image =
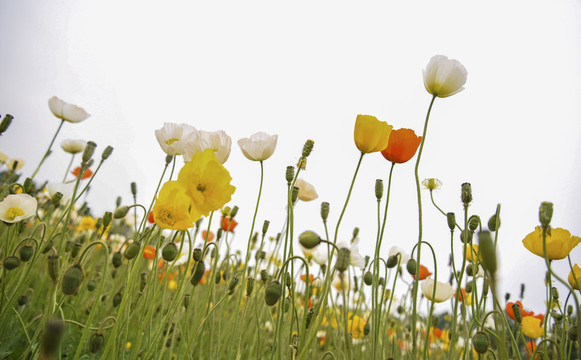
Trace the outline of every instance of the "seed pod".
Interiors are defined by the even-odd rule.
[[[132,195],[135,196],[137,195],[137,186],[135,182],[131,182],[130,186]]]
[[[308,230],[306,231],[305,231],[299,235],[299,242],[303,247],[307,249],[311,249],[315,247],[320,244],[321,240],[321,239],[315,232]]]
[[[447,215],[447,222],[450,230],[452,231],[454,230],[456,225],[455,214],[452,212],[448,212]]]
[[[28,245],[25,245],[21,247],[19,251],[20,260],[24,262],[26,262],[31,259],[34,253],[34,249],[32,246]]]
[[[254,284],[255,281],[254,278],[250,277],[248,279],[247,277],[246,288],[246,294],[248,297],[251,296],[252,292],[253,292]]]
[[[188,292],[187,295],[186,293],[184,297],[183,304],[184,308],[187,310],[189,306],[191,298],[191,296]]]
[[[103,347],[104,343],[104,337],[101,333],[97,332],[92,335],[90,340],[89,347],[91,353],[96,353]]]
[[[0,135],[1,135],[7,130],[11,123],[13,119],[13,116],[9,114],[6,114],[2,121],[0,123]]]
[[[379,179],[376,179],[375,186],[375,195],[377,200],[381,200],[381,197],[382,199],[384,189],[383,184],[383,180]]]
[[[113,147],[109,146],[107,146],[104,150],[101,157],[103,159],[101,160],[105,160],[109,158],[112,153],[113,149]]]
[[[480,222],[480,220],[478,216],[476,215],[474,215],[470,217],[468,225],[469,225],[469,229],[474,232],[477,229]]]
[[[138,254],[140,250],[140,243],[138,242],[131,242],[133,243],[129,244],[125,250],[124,255],[128,260],[130,260],[136,257]]]
[[[552,218],[553,212],[553,204],[549,202],[542,202],[539,209],[539,219],[543,229],[548,229]]]
[[[228,295],[232,295],[233,294],[236,287],[239,282],[239,278],[235,276],[231,279],[231,280],[229,284],[228,291]]]
[[[371,286],[373,281],[373,276],[371,272],[369,271],[368,270],[365,274],[363,279],[365,284],[369,286]]]
[[[270,283],[267,287],[265,291],[265,301],[268,306],[272,306],[276,304],[280,298],[282,294],[282,286],[279,281],[275,280]]]
[[[482,354],[486,353],[489,347],[490,343],[490,342],[487,335],[483,332],[478,331],[480,332],[476,332],[472,339],[474,349],[478,354]]]
[[[112,263],[115,268],[117,268],[121,266],[122,264],[122,256],[121,252],[117,251],[119,252],[115,252],[112,257]],[[127,249],[126,252],[124,253],[127,253]]]
[[[87,287],[88,291],[92,292],[96,287],[96,282],[93,280],[89,280],[87,284]]]
[[[114,309],[116,307],[120,304],[122,300],[122,296],[121,292],[118,292],[113,298],[113,305]]]
[[[267,271],[268,270],[261,270],[260,276],[261,274],[261,280],[266,283],[269,279],[269,275]]]
[[[57,254],[52,254],[48,256],[48,261],[47,259],[48,265],[48,271],[49,275],[52,279],[54,282],[58,278],[59,270],[59,255]]]
[[[408,260],[406,267],[407,270],[410,275],[415,276],[416,274],[417,262],[414,260],[416,259],[412,259]]]
[[[338,254],[337,260],[335,266],[337,271],[342,272],[346,271],[348,268],[350,261],[350,249],[348,248],[340,248]]]
[[[522,314],[521,310],[520,305],[519,305],[515,303],[512,306],[513,313],[515,318],[515,321],[519,324],[523,323],[522,322]]]
[[[294,167],[295,166],[287,166],[285,174],[285,177],[289,185],[291,184],[294,178],[294,172],[295,174]]]
[[[172,262],[177,256],[179,251],[175,243],[171,242],[170,241],[162,250],[162,255],[163,259],[167,262]]]
[[[472,193],[471,184],[469,183],[463,183],[461,187],[461,199],[465,207],[469,205],[473,198],[472,197]]]
[[[74,264],[66,270],[63,276],[62,284],[61,288],[63,293],[66,295],[74,295],[78,290],[84,278],[84,273],[82,268],[80,264]]]
[[[393,255],[389,257],[386,263],[386,264],[388,268],[392,268],[396,266],[398,263],[398,259],[397,255]]]
[[[205,263],[202,261],[196,263],[194,271],[191,278],[191,284],[195,286],[198,285],[202,278],[205,272]]]
[[[312,150],[314,145],[314,141],[309,139],[305,142],[302,153],[302,157],[306,158],[307,157],[309,156]]]
[[[82,155],[82,162],[86,164],[92,157],[94,153],[96,146],[97,146],[95,142],[91,141],[88,141],[85,147],[84,151]]]
[[[3,262],[3,265],[6,270],[13,270],[17,268],[20,264],[20,259],[19,259],[15,256],[9,256],[5,258]]]

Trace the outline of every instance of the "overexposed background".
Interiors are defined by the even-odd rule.
[[[503,289],[518,297],[521,282],[526,284],[525,307],[538,312],[544,308],[544,261],[523,248],[521,241],[537,224],[540,201],[551,201],[556,205],[552,224],[581,236],[581,203],[579,194],[581,114],[581,5],[575,1],[489,1],[481,4],[458,1],[375,2],[313,1],[278,2],[268,1],[118,1],[0,1],[0,114],[11,113],[16,119],[0,141],[0,152],[26,160],[22,175],[30,177],[60,122],[49,111],[47,100],[54,95],[86,109],[92,116],[83,123],[65,125],[37,179],[61,180],[69,158],[57,145],[66,138],[93,140],[98,144],[97,155],[109,144],[116,149],[99,173],[87,199],[97,216],[113,209],[117,195],[131,203],[130,182],[137,182],[139,202],[149,204],[166,158],[153,134],[165,122],[187,123],[203,130],[225,130],[233,139],[232,155],[226,163],[237,189],[231,204],[240,206],[235,247],[245,248],[258,187],[259,165],[244,158],[235,142],[258,131],[279,134],[278,150],[265,163],[265,185],[257,222],[259,229],[264,219],[270,220],[272,236],[282,227],[284,218],[286,165],[296,165],[305,139],[314,139],[315,147],[302,178],[315,185],[320,199],[296,205],[296,234],[308,229],[323,233],[319,215],[320,201],[331,203],[330,228],[335,227],[359,154],[352,140],[356,114],[371,114],[397,128],[406,127],[421,133],[430,97],[423,87],[422,72],[432,55],[441,54],[462,61],[469,73],[465,91],[434,103],[419,178],[436,177],[445,185],[435,195],[440,207],[461,217],[460,184],[472,182],[474,199],[471,211],[487,222],[499,202],[503,205],[499,245]],[[366,155],[338,239],[348,240],[354,226],[360,227],[362,253],[372,255],[376,232],[375,178],[387,179],[390,164],[378,154]],[[417,240],[417,204],[413,174],[414,160],[395,167],[388,223],[382,250],[384,257],[392,244],[410,250]],[[428,191],[424,191],[424,239],[436,246],[441,281],[448,279],[449,232],[445,220],[429,202]],[[570,273],[565,260],[553,265],[562,278]],[[573,262],[581,262],[581,247],[572,252]],[[427,251],[422,257],[430,270],[434,267]],[[454,249],[459,252],[462,246],[457,238]]]

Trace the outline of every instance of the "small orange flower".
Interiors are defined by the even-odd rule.
[[[155,222],[153,212],[150,212],[148,216],[148,223],[153,224]]]
[[[389,138],[388,147],[381,151],[384,158],[394,163],[404,163],[410,160],[415,154],[421,142],[422,138],[421,136],[417,136],[414,131],[410,129],[402,128],[403,129],[393,130]]]
[[[89,178],[93,175],[93,173],[90,169],[86,169],[84,173],[81,178],[83,180]],[[77,167],[70,173],[76,177],[78,177],[80,173],[81,167],[79,166]]]
[[[313,282],[314,278],[314,275],[313,274],[309,274],[309,284]],[[300,277],[300,279],[304,282],[306,282],[306,274],[302,274]]]
[[[202,237],[205,242],[207,237],[207,242],[209,242],[213,241],[214,237],[215,237],[213,232],[210,231],[209,233],[205,230],[203,230],[202,233]]]
[[[228,217],[222,216],[221,221],[221,227],[223,231],[233,231],[236,227],[238,224],[235,220]]]
[[[442,334],[442,330],[439,328],[434,328],[434,334],[436,338],[441,338]]]
[[[530,358],[538,345],[532,340],[527,342],[526,343],[527,354],[529,357]],[[535,358],[538,359],[538,353]]]
[[[423,280],[427,278],[425,277],[432,275],[432,274],[425,266],[421,265],[419,267],[419,280]],[[413,276],[415,280],[415,275],[413,275]]]
[[[146,259],[152,260],[155,259],[156,254],[156,250],[153,246],[149,245],[146,245],[144,250],[143,255]]]

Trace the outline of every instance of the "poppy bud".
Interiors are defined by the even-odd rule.
[[[174,157],[171,155],[166,155],[165,160],[166,165],[168,165],[172,162]]]
[[[371,285],[373,281],[373,276],[371,272],[369,271],[367,272],[366,272],[363,278],[365,284],[369,286],[371,286]]]
[[[112,263],[115,268],[117,268],[121,266],[122,264],[122,256],[121,252],[117,251],[119,252],[115,252],[112,257]],[[127,249],[126,252],[127,254]]]
[[[267,282],[269,279],[269,275],[267,271],[268,270],[261,270],[261,279],[263,282]]]
[[[474,348],[474,349],[478,354],[482,354],[486,353],[490,344],[490,342],[487,335],[483,332],[478,331],[473,337],[472,340]]]
[[[121,205],[122,200],[121,196],[118,196],[116,199],[116,207],[120,207]]]
[[[65,327],[65,323],[62,319],[58,318],[53,318],[48,321],[43,333],[41,344],[41,352],[40,359],[52,359],[53,355],[60,344],[61,340]]]
[[[247,277],[246,288],[246,294],[248,297],[251,296],[252,292],[253,292],[254,284],[255,281],[254,278],[250,277],[248,279]]]
[[[1,135],[7,130],[11,123],[13,119],[13,116],[7,113],[0,123],[0,135]]]
[[[232,295],[234,292],[235,288],[239,282],[239,278],[236,276],[234,276],[231,280],[229,284],[228,293],[228,295]]]
[[[290,185],[292,182],[294,178],[294,167],[292,166],[287,166],[285,174],[285,178],[286,178],[288,184]]]
[[[314,146],[314,141],[309,139],[305,142],[302,153],[302,157],[306,158],[307,157],[309,156]]]
[[[116,307],[120,304],[122,300],[122,296],[121,292],[118,292],[113,298],[113,305],[114,309]]]
[[[23,184],[23,192],[29,194],[33,191],[33,182],[31,178],[26,178]]]
[[[265,291],[265,301],[268,306],[272,306],[276,304],[280,298],[282,294],[282,286],[279,281],[275,280],[268,284],[268,285]]]
[[[74,295],[79,288],[84,278],[84,273],[82,268],[80,264],[74,264],[66,270],[63,276],[61,290],[66,295]]]
[[[306,231],[299,235],[299,242],[303,247],[307,249],[311,249],[315,247],[320,244],[321,240],[319,236],[315,233],[312,231]]]
[[[473,198],[472,197],[472,193],[471,184],[469,183],[463,183],[461,187],[461,199],[465,207],[469,205]]]
[[[96,282],[93,280],[89,280],[87,284],[87,287],[88,291],[93,292],[96,287]]]
[[[337,271],[342,272],[346,271],[348,268],[350,261],[350,249],[348,248],[340,248],[338,253],[337,260],[335,266]]]
[[[496,231],[498,227],[500,227],[501,222],[500,221],[500,217],[495,214],[489,219],[488,223],[488,227],[490,231]]]
[[[219,284],[222,278],[222,274],[219,272],[218,271],[215,275],[215,283],[218,284]]]
[[[417,263],[415,259],[409,259],[407,263],[406,268],[409,274],[415,277],[417,268]]]
[[[163,259],[167,262],[172,262],[177,256],[179,251],[175,243],[171,242],[170,241],[162,250],[162,255]]]
[[[119,206],[114,212],[113,217],[116,219],[120,219],[124,218],[127,214],[129,210],[129,207],[127,206]]]
[[[48,265],[48,271],[49,275],[52,279],[54,282],[58,278],[59,268],[59,255],[57,254],[52,254],[48,256],[48,261],[47,259]]]
[[[89,347],[91,353],[96,353],[103,347],[104,343],[104,337],[101,333],[97,332],[92,335],[90,340]]]
[[[578,337],[577,327],[576,325],[572,325],[568,330],[568,334],[569,340],[573,342],[577,341]]]
[[[567,310],[568,317],[569,315],[570,317],[573,313],[573,307],[572,305],[568,305]]]
[[[379,282],[378,280],[378,285],[384,287],[385,287],[385,279],[384,277],[380,277]]]
[[[257,262],[260,260],[265,259],[266,254],[265,251],[257,251],[255,255],[255,258]]]
[[[205,272],[205,263],[202,261],[200,261],[195,264],[195,268],[191,278],[191,284],[195,286],[198,285],[202,278]]]
[[[220,240],[222,238],[223,232],[222,228],[219,228],[216,233],[216,242]]]
[[[493,274],[497,271],[497,258],[496,253],[491,235],[489,231],[482,231],[478,233],[479,246],[479,250],[480,256],[482,263],[486,270]]]
[[[291,276],[289,272],[286,272],[285,277],[285,282],[286,286],[290,289],[290,288],[292,285],[292,281]]]
[[[196,262],[201,260],[202,256],[202,250],[199,248],[195,248],[193,251],[193,258]]]
[[[3,262],[3,265],[6,270],[13,270],[17,268],[20,264],[20,259],[19,259],[15,256],[9,256],[5,258]]]
[[[88,141],[85,147],[82,157],[82,162],[86,164],[92,157],[94,153],[96,146],[97,146],[95,142],[91,141]]]
[[[455,229],[456,223],[455,217],[455,213],[451,212],[448,212],[447,215],[447,222],[450,230],[452,231]]]
[[[51,250],[53,246],[53,242],[52,240],[48,240],[45,245],[42,251],[42,254],[45,254]]]
[[[382,199],[384,189],[383,186],[383,181],[380,179],[376,179],[375,186],[375,194],[376,198],[378,201]]]
[[[286,297],[283,302],[284,312],[287,313],[290,308],[291,302],[290,298],[288,297]]]
[[[472,241],[473,235],[473,234],[470,230],[464,229],[460,234],[460,240],[464,243],[469,243]]]
[[[109,146],[107,146],[104,150],[102,154],[101,159],[104,160],[108,159],[112,153],[113,149],[113,147]]]
[[[54,193],[51,199],[51,202],[53,206],[57,206],[60,202],[64,195],[60,192],[56,192],[55,195]]]
[[[478,266],[474,264],[468,264],[466,268],[466,274],[471,277],[476,273],[478,272]]]
[[[472,216],[471,216],[469,220],[469,228],[471,231],[475,231],[477,229],[480,222],[480,218],[476,215]]]
[[[506,294],[505,292],[505,301],[508,302],[509,298],[510,300],[511,294],[507,292]]]
[[[74,243],[71,250],[71,258],[74,259],[76,258],[79,253],[81,248],[82,248],[82,244],[78,243]]]
[[[184,308],[187,310],[189,306],[191,298],[191,296],[188,292],[186,295],[185,293],[183,304]]]
[[[111,223],[112,219],[112,213],[108,211],[103,215],[103,228],[106,229],[108,228]]]
[[[235,217],[239,209],[239,207],[237,206],[233,206],[231,210],[230,211],[229,216],[232,220]]]
[[[291,199],[292,203],[295,204],[298,198],[299,190],[299,188],[295,186],[292,188]]]
[[[140,250],[140,244],[137,242],[131,242],[133,243],[129,244],[125,250],[124,255],[128,260],[130,260],[136,257]]]
[[[405,312],[405,308],[403,306],[399,305],[397,308],[397,313],[399,314],[403,314]]]
[[[542,202],[539,209],[539,219],[543,229],[548,229],[552,218],[553,212],[553,204],[549,202]]]
[[[140,275],[140,292],[143,292],[144,288],[145,289],[147,282],[147,273],[143,272]]]
[[[370,332],[370,327],[369,323],[366,323],[364,326],[363,330],[364,336],[367,336]]]
[[[264,220],[262,228],[262,233],[263,237],[267,232],[269,227],[270,222],[268,220]]]
[[[135,182],[131,182],[130,186],[132,195],[135,196],[137,195],[137,186]]]
[[[306,329],[308,329],[312,320],[314,314],[314,310],[313,308],[309,308],[307,313],[306,320]]]
[[[398,263],[398,257],[397,255],[393,255],[389,257],[386,263],[386,264],[388,268],[392,268],[396,266]]]
[[[26,262],[31,259],[34,253],[34,249],[32,246],[28,245],[25,245],[21,247],[19,251],[20,260],[24,262]]]
[[[329,213],[329,203],[327,202],[322,202],[321,205],[321,216],[324,222],[327,220]]]
[[[522,312],[519,304],[515,303],[512,306],[513,313],[515,318],[515,321],[519,324],[523,323],[522,322]]]
[[[551,317],[555,319],[557,321],[563,320],[562,319],[562,314],[561,314],[556,311],[551,311]]]
[[[471,293],[472,291],[473,283],[472,281],[468,281],[466,284],[466,285],[465,289],[466,293]]]
[[[358,292],[359,288],[358,287],[358,280],[357,276],[353,276],[354,284],[353,282],[354,286],[353,292],[355,293]]]
[[[551,292],[553,300],[556,301],[559,299],[559,293],[556,287],[552,287]]]

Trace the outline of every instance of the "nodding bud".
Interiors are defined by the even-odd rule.
[[[104,344],[104,337],[101,333],[97,332],[92,335],[90,340],[89,347],[91,353],[96,353],[100,351]]]
[[[111,223],[113,214],[111,212],[107,211],[103,216],[103,225],[104,229],[107,229]]]
[[[514,313],[515,321],[519,324],[523,323],[522,322],[522,312],[520,306],[520,305],[515,303],[515,304],[512,305],[513,315]]]
[[[64,331],[65,327],[65,323],[62,319],[58,318],[51,318],[47,323],[43,333],[41,344],[41,350],[39,359],[53,359],[55,352],[60,345],[61,341]]]
[[[467,229],[465,229],[461,231],[460,235],[460,239],[463,243],[467,244],[471,242],[473,237],[473,233],[469,230]]]
[[[417,263],[415,259],[409,259],[406,265],[406,268],[409,274],[413,276],[415,276],[416,275]]]
[[[268,306],[272,306],[276,304],[282,295],[282,290],[283,290],[282,286],[279,281],[276,280],[269,283],[265,291],[265,301]]]
[[[131,182],[130,186],[132,195],[135,196],[137,195],[137,186],[135,182]]]
[[[298,198],[299,192],[300,189],[298,187],[294,186],[292,189],[291,200],[293,205],[294,204],[295,204]]]
[[[125,250],[124,255],[128,260],[130,260],[136,257],[138,254],[140,250],[140,244],[137,242],[131,242],[133,243],[129,244]]]
[[[120,251],[116,252],[115,252],[112,257],[112,263],[115,268],[117,268],[121,266],[122,264],[122,255]]]
[[[476,215],[474,215],[470,217],[468,224],[471,231],[475,231],[477,229],[480,222],[480,218]]]
[[[480,332],[476,332],[472,339],[474,350],[479,354],[483,354],[487,352],[489,347],[490,343],[488,336],[483,332],[478,331]]]
[[[143,292],[144,288],[145,289],[147,282],[147,274],[146,272],[142,272],[140,275],[140,292]]]
[[[68,268],[65,272],[63,276],[61,290],[66,295],[72,295],[76,294],[84,278],[84,273],[81,265],[77,263]]]
[[[74,243],[71,250],[71,255],[72,259],[75,259],[79,253],[81,248],[82,248],[82,244],[78,243]]]
[[[262,228],[262,235],[265,236],[268,231],[269,226],[270,222],[268,220],[264,220]]]
[[[230,281],[227,294],[230,295],[232,295],[233,294],[236,287],[239,282],[239,278],[236,276],[234,276]]]
[[[85,147],[82,157],[82,163],[87,164],[92,157],[96,148],[96,143],[92,141],[88,141]]]
[[[553,204],[549,202],[542,202],[539,209],[539,219],[543,229],[548,229],[552,218],[553,212]]]
[[[7,130],[11,123],[13,119],[13,116],[7,113],[0,123],[0,135],[1,135]]]
[[[455,229],[456,223],[455,217],[455,213],[451,212],[448,212],[447,215],[447,221],[450,231],[452,231]]]
[[[557,289],[558,288],[552,287],[551,292],[553,300],[553,301],[557,301],[559,298],[559,293]]]
[[[189,306],[191,298],[191,296],[188,292],[187,295],[186,293],[184,297],[183,304],[184,308],[187,310]]]
[[[373,276],[371,272],[369,271],[367,271],[364,276],[363,279],[364,283],[369,286],[372,285],[373,280]]]
[[[47,260],[48,266],[47,265],[49,275],[53,281],[56,281],[58,277],[59,273],[59,255],[57,254],[53,254],[49,255]]]
[[[289,185],[291,184],[294,178],[294,175],[295,171],[293,166],[287,166],[285,174],[285,177]]]
[[[58,205],[62,199],[64,195],[60,192],[57,192],[52,196],[51,201],[53,205],[54,206]]]
[[[346,271],[347,270],[350,263],[350,249],[348,248],[340,248],[338,254],[337,260],[335,266],[337,271],[342,272]]]
[[[375,186],[375,194],[376,198],[378,201],[382,199],[384,189],[383,184],[383,180],[379,179],[376,179]]]
[[[116,219],[120,219],[124,218],[127,214],[129,210],[129,207],[127,206],[120,206],[114,211],[113,216]]]
[[[193,251],[193,258],[196,262],[201,260],[202,256],[202,250],[199,248],[195,248]]]
[[[322,202],[321,205],[321,217],[325,223],[326,219],[327,220],[329,213],[329,203],[327,202]]]
[[[393,255],[389,257],[386,263],[386,264],[388,268],[392,268],[396,266],[398,263],[398,255]]]
[[[32,246],[28,245],[25,245],[21,247],[19,251],[19,256],[21,261],[25,262],[29,261],[32,257],[34,253],[34,249]]]
[[[266,283],[269,279],[269,275],[267,271],[268,270],[261,270],[260,274],[261,278],[262,281]]]
[[[299,235],[299,241],[300,245],[307,249],[311,249],[315,247],[320,244],[321,240],[321,239],[315,232],[308,230],[306,231],[305,231]]]
[[[103,160],[105,160],[109,158],[113,151],[113,147],[109,146],[107,146],[103,152],[101,158]]]
[[[171,242],[170,241],[162,250],[162,255],[163,259],[167,262],[172,262],[177,256],[179,251],[175,243]]]
[[[17,258],[19,257],[13,256],[9,256],[5,258],[4,257],[3,265],[6,270],[13,270],[17,268],[20,264],[20,259]]]
[[[490,231],[482,231],[478,233],[479,247],[480,258],[485,269],[489,271],[493,275],[497,270],[497,259],[495,247],[492,239]]]
[[[23,192],[26,193],[31,193],[33,189],[33,182],[31,178],[26,178],[23,184]]]
[[[489,219],[488,223],[488,227],[490,231],[496,231],[498,227],[500,227],[501,222],[499,216],[495,214]]]
[[[114,308],[118,306],[121,302],[122,300],[122,296],[121,291],[117,293],[116,293],[114,297],[113,298],[113,306]]]
[[[309,139],[305,142],[302,153],[302,157],[306,157],[305,158],[309,156],[312,150],[314,145],[314,141]]]
[[[250,297],[253,291],[254,285],[255,280],[253,279],[255,278],[249,277],[246,282],[246,296]]]
[[[461,186],[461,199],[465,207],[469,205],[473,198],[472,197],[472,193],[471,184],[469,183],[463,183]]]
[[[197,286],[201,280],[205,272],[205,263],[202,261],[200,261],[195,264],[195,268],[190,281],[192,285]]]

